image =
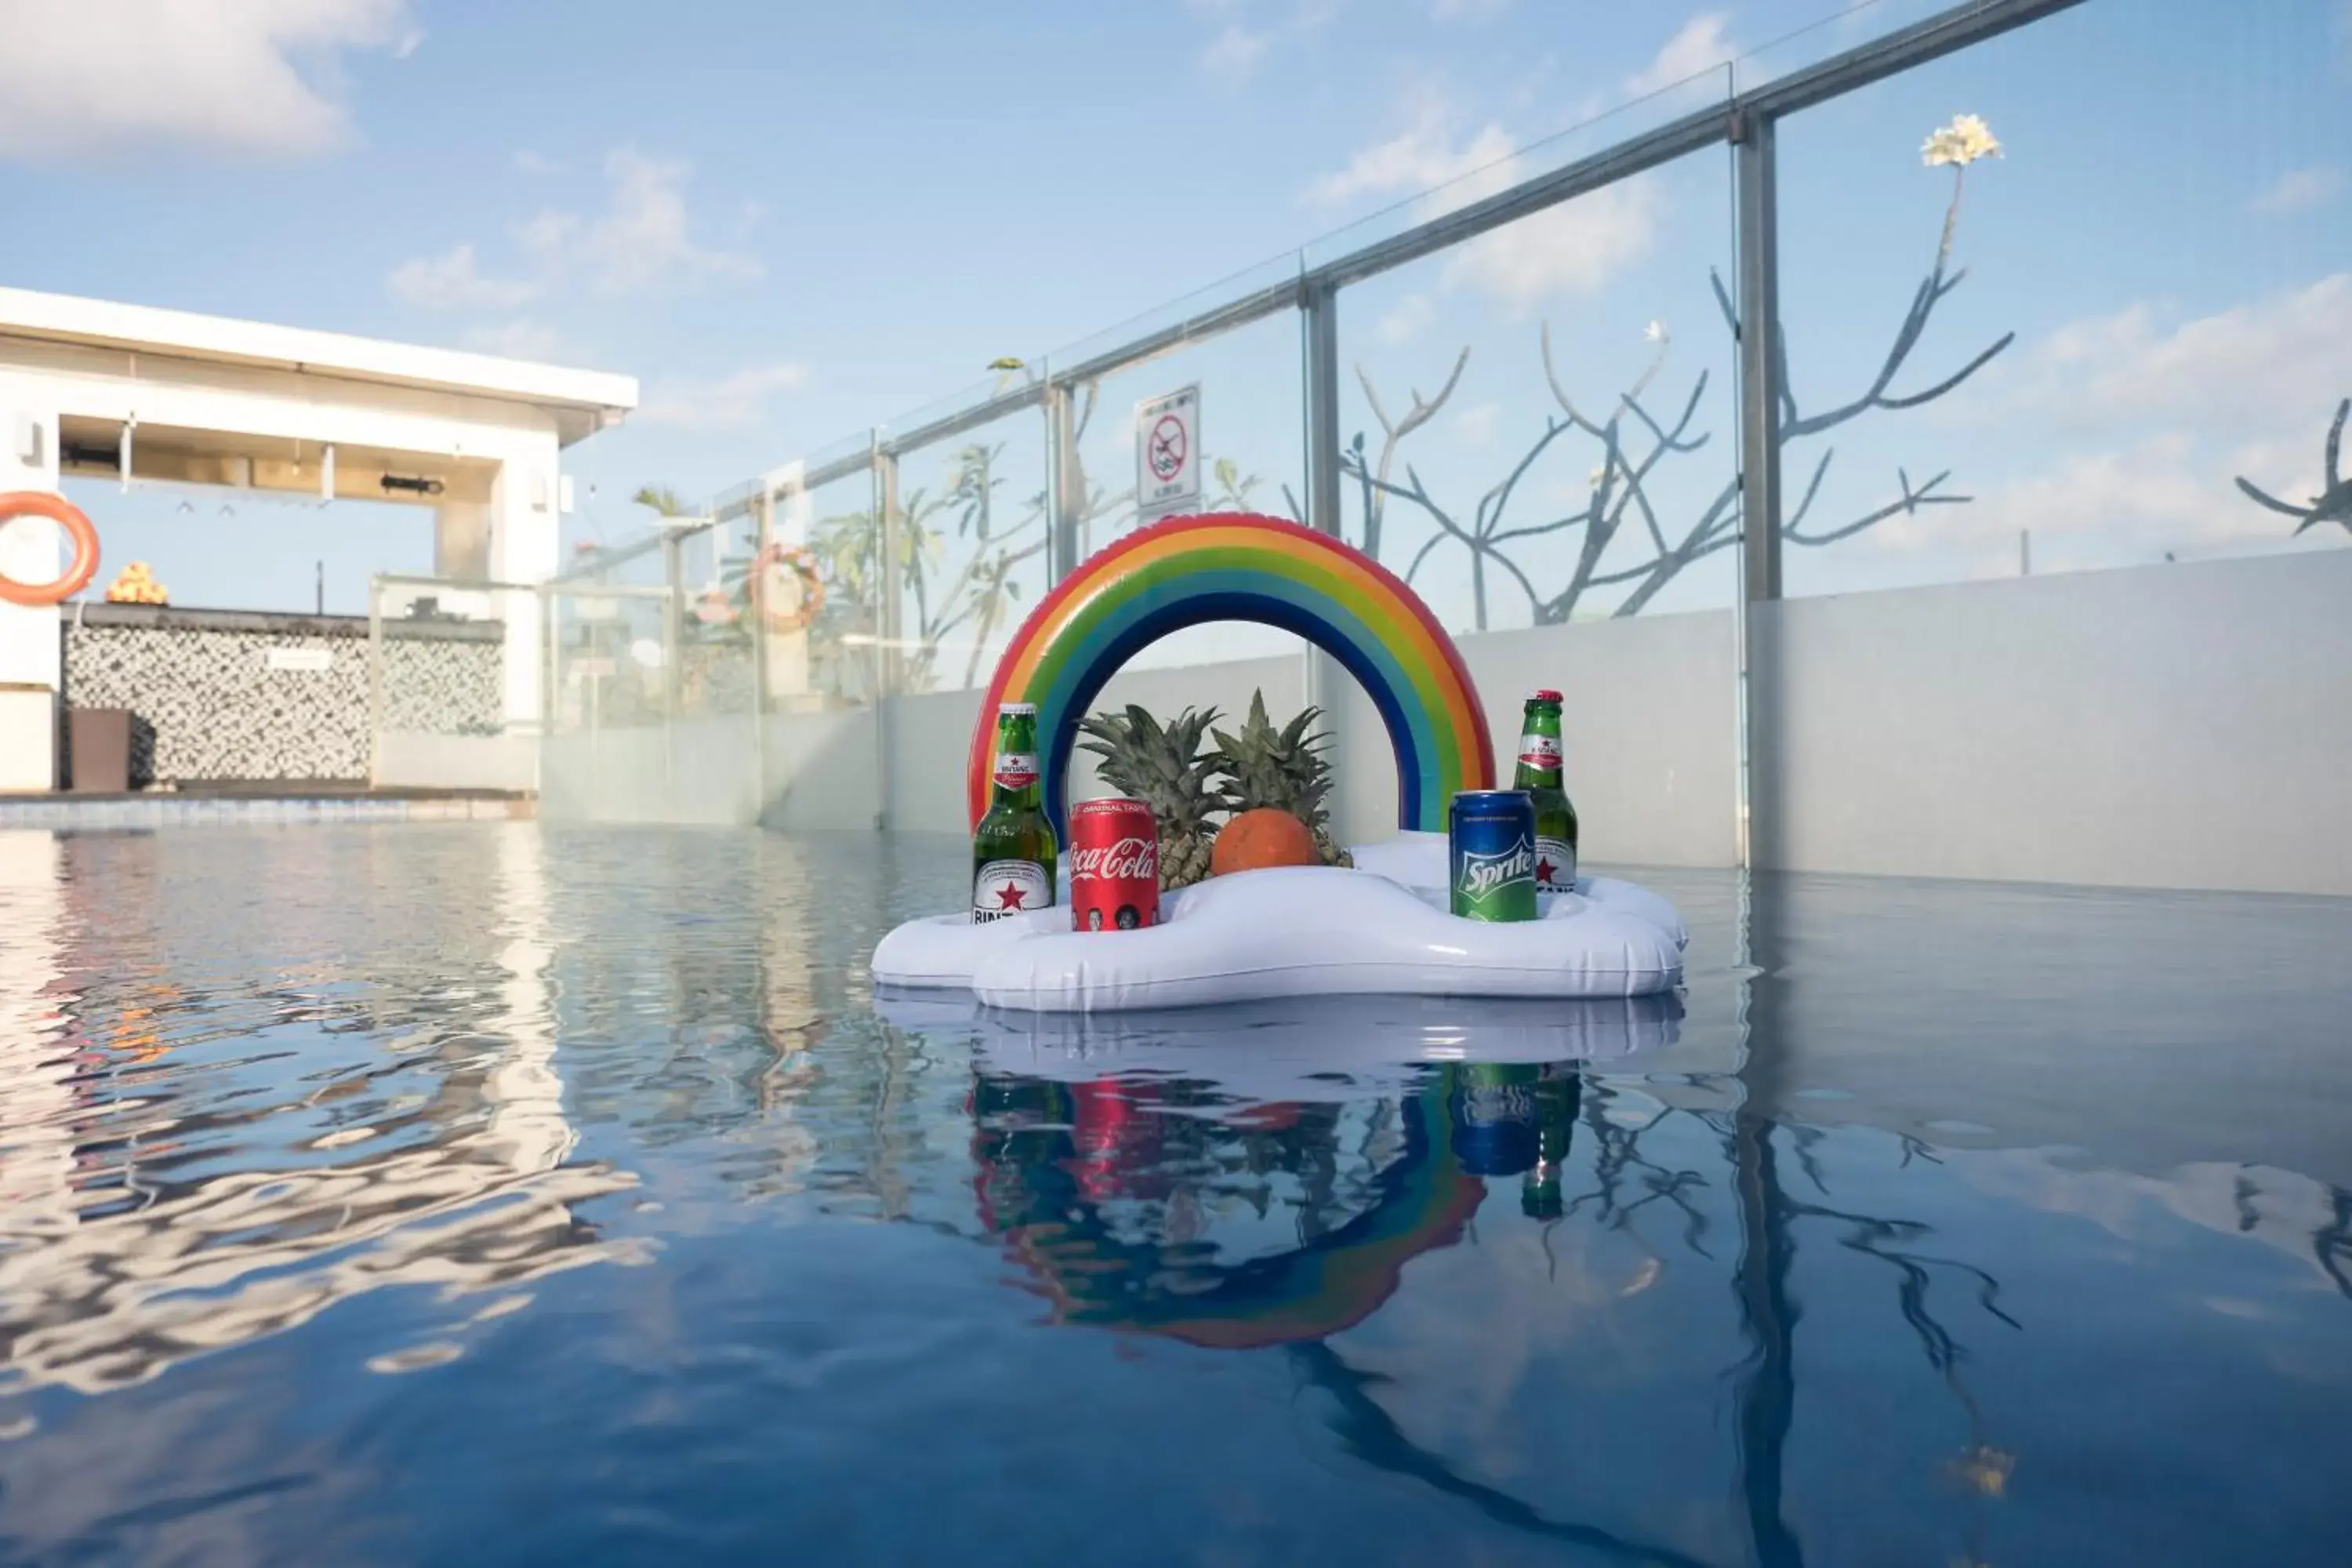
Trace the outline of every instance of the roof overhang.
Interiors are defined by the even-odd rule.
[[[635,377],[373,339],[0,286],[0,336],[165,357],[181,362],[257,367],[537,406],[557,412],[566,444],[616,422],[638,405],[639,388]]]

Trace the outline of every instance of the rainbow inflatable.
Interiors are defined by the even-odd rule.
[[[1078,723],[1111,674],[1143,647],[1184,626],[1217,620],[1250,620],[1290,630],[1331,653],[1371,697],[1390,736],[1399,766],[1399,826],[1407,831],[1444,832],[1448,802],[1456,791],[1493,787],[1493,748],[1482,705],[1456,647],[1421,599],[1398,577],[1342,541],[1271,516],[1235,513],[1176,518],[1139,531],[1093,555],[1036,605],[1004,654],[981,709],[968,763],[968,805],[974,825],[987,810],[995,712],[1003,701],[1037,704],[1047,812],[1066,842],[1066,773]]]

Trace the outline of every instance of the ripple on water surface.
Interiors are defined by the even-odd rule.
[[[502,822],[0,837],[0,1560],[502,1561],[721,1559],[1213,1562],[2082,1563],[2352,1561],[2337,1456],[2352,1450],[2352,913],[2342,902],[1649,871],[1694,928],[1685,994],[1558,1014],[1447,1002],[1294,1003],[1087,1021],[986,1016],[954,999],[872,995],[863,960],[898,920],[956,904],[968,861],[953,839],[557,828]]]

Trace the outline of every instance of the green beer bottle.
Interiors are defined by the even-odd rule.
[[[1536,882],[1538,892],[1572,891],[1577,879],[1579,827],[1576,813],[1564,789],[1561,734],[1561,692],[1547,689],[1534,691],[1527,698],[1513,788],[1528,792],[1535,808]]]
[[[1559,1063],[1542,1067],[1532,1090],[1539,1135],[1538,1159],[1524,1177],[1521,1198],[1522,1214],[1536,1219],[1558,1219],[1564,1212],[1560,1167],[1568,1152],[1580,1102],[1580,1079],[1573,1063]]]
[[[1042,804],[1042,782],[1036,743],[1036,707],[1026,703],[1009,703],[999,708],[991,807],[976,827],[973,843],[972,922],[983,923],[1031,910],[1051,907],[1055,902],[1057,843]]]

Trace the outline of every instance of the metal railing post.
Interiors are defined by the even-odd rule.
[[[1307,287],[1302,301],[1304,368],[1303,385],[1306,414],[1307,520],[1309,527],[1336,538],[1342,533],[1340,500],[1338,301],[1338,287],[1320,283]]]
[[[1049,586],[1061,583],[1078,564],[1078,519],[1084,501],[1076,474],[1076,434],[1073,422],[1072,389],[1053,383],[1048,370],[1045,406],[1047,424],[1050,538],[1048,551]]]
[[[878,426],[869,436],[872,484],[872,514],[879,530],[876,616],[877,634],[875,693],[877,760],[876,830],[887,831],[889,826],[892,766],[892,709],[899,679],[900,586],[903,572],[897,455],[883,448]]]
[[[753,825],[761,823],[769,802],[770,778],[767,734],[772,697],[771,644],[766,608],[766,553],[774,542],[774,488],[763,478],[761,482],[756,538],[747,586],[746,604],[750,613],[752,661],[752,738],[754,792]]]
[[[384,574],[370,574],[368,646],[369,786],[372,791],[382,787],[381,751],[384,722],[383,634],[382,603]]]
[[[1738,866],[1752,869],[1757,856],[1757,754],[1760,724],[1769,723],[1769,700],[1759,701],[1757,606],[1781,596],[1780,336],[1778,288],[1775,117],[1754,110],[1737,109],[1733,124],[1737,226],[1741,542],[1734,623],[1737,735],[1735,850]],[[1762,695],[1769,700],[1772,684],[1767,674]]]
[[[1780,384],[1775,120],[1752,112],[1744,118],[1736,149],[1739,337],[1741,497],[1748,598],[1755,602],[1780,598],[1781,590]]]
[[[1300,303],[1306,475],[1305,522],[1317,531],[1337,538],[1343,534],[1340,502],[1338,300],[1337,284],[1303,284]],[[1335,710],[1333,697],[1344,689],[1344,678],[1331,655],[1309,642],[1303,654],[1302,691],[1305,705],[1322,710],[1322,724],[1336,752],[1344,747],[1344,716]],[[1348,789],[1343,782],[1333,803],[1342,823],[1348,821]]]

